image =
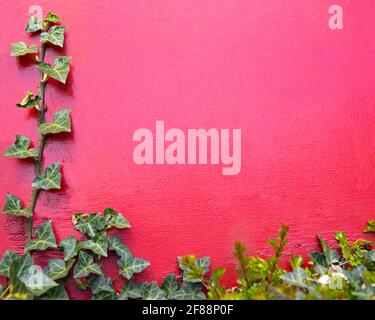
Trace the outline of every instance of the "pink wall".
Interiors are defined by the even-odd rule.
[[[344,9],[344,30],[333,31],[328,28],[328,8],[334,1],[262,0],[209,0],[201,1],[165,0],[89,1],[66,0],[61,1],[1,1],[0,6],[0,149],[4,150],[13,141],[15,132],[35,138],[35,114],[12,107],[28,89],[35,89],[37,74],[32,64],[9,57],[9,43],[27,39],[23,32],[30,4],[38,4],[61,15],[67,27],[66,49],[50,52],[50,56],[63,53],[73,56],[72,71],[66,87],[51,81],[47,92],[48,116],[61,107],[72,107],[74,133],[60,136],[49,143],[45,156],[48,164],[62,159],[64,179],[61,191],[42,193],[36,212],[37,222],[52,218],[57,236],[61,239],[72,233],[71,214],[78,211],[92,212],[111,206],[123,212],[133,225],[132,231],[121,233],[135,254],[153,263],[145,274],[145,278],[159,278],[176,269],[175,257],[182,254],[211,255],[214,265],[228,266],[227,282],[231,284],[234,277],[234,260],[231,256],[233,242],[238,239],[245,241],[253,253],[271,253],[264,240],[274,234],[283,222],[291,225],[287,254],[304,252],[317,247],[315,235],[319,232],[330,240],[335,230],[346,230],[350,238],[362,237],[361,231],[367,220],[375,216],[375,171],[375,39],[374,0],[337,0]],[[133,132],[139,128],[154,128],[156,120],[164,120],[168,128],[242,128],[242,170],[238,176],[223,176],[219,166],[137,166],[133,161]],[[0,158],[0,207],[4,204],[5,192],[17,193],[24,202],[28,200],[33,169],[29,162]],[[0,216],[0,253],[7,249],[19,249],[23,246],[22,227],[16,218]]]

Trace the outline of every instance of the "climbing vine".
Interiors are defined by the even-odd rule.
[[[16,107],[22,109],[34,109],[37,115],[37,126],[39,135],[36,147],[32,147],[29,137],[17,134],[14,143],[5,150],[4,157],[23,159],[29,158],[34,161],[35,177],[31,183],[32,190],[29,202],[24,206],[17,195],[7,193],[3,213],[25,219],[27,242],[22,253],[6,250],[0,262],[0,276],[5,278],[5,286],[0,285],[0,300],[29,299],[69,299],[65,281],[71,276],[79,289],[89,291],[93,299],[125,300],[130,299],[162,299],[181,300],[226,299],[375,299],[375,253],[372,242],[361,239],[351,242],[342,231],[335,234],[339,250],[330,247],[322,237],[318,238],[323,252],[309,252],[309,259],[305,265],[302,256],[291,257],[289,270],[279,267],[287,242],[288,226],[283,226],[276,237],[268,240],[275,253],[268,258],[248,254],[244,244],[236,242],[233,253],[237,260],[238,281],[234,288],[226,288],[220,281],[226,270],[221,267],[210,271],[210,257],[198,258],[192,255],[178,257],[179,274],[168,274],[160,285],[156,282],[137,282],[134,277],[151,265],[148,261],[134,255],[121,239],[113,230],[131,228],[130,223],[122,214],[110,208],[106,208],[103,213],[79,213],[72,216],[73,227],[81,234],[79,238],[70,236],[58,243],[53,230],[52,221],[48,220],[39,225],[33,234],[34,211],[41,192],[61,188],[61,166],[59,162],[44,166],[43,154],[48,139],[57,134],[71,132],[71,109],[63,109],[56,112],[50,122],[46,122],[46,111],[45,92],[50,78],[65,84],[70,70],[70,56],[56,56],[53,66],[45,61],[45,53],[49,46],[63,47],[65,26],[60,25],[60,17],[49,12],[43,21],[32,15],[26,27],[26,33],[40,33],[40,45],[28,45],[22,41],[11,44],[11,56],[17,57],[33,55],[40,78],[37,92],[29,91]],[[61,257],[50,259],[44,267],[37,264],[33,257],[34,251],[56,250]],[[117,257],[118,274],[115,278],[107,277],[102,263],[111,255]],[[375,222],[371,220],[364,231],[375,233]]]

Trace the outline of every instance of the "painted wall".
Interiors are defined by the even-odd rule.
[[[1,1],[0,9],[0,149],[4,150],[14,139],[15,132],[35,138],[35,113],[16,109],[14,105],[28,89],[35,89],[38,75],[32,64],[9,57],[9,43],[29,39],[23,32],[30,4],[36,4],[60,14],[67,26],[66,49],[50,51],[50,55],[65,54],[73,56],[72,71],[66,87],[52,81],[47,92],[48,118],[60,107],[71,107],[74,131],[72,135],[61,135],[49,142],[45,153],[46,165],[62,159],[64,180],[62,190],[42,194],[36,210],[37,223],[52,218],[59,240],[72,233],[71,214],[79,211],[94,212],[110,206],[122,211],[133,225],[132,231],[120,233],[134,252],[152,263],[144,278],[159,278],[176,269],[176,256],[183,254],[210,255],[214,265],[228,266],[227,283],[234,283],[234,260],[231,256],[233,242],[238,239],[246,242],[251,252],[262,254],[271,253],[264,241],[276,232],[283,222],[291,225],[287,253],[300,253],[317,247],[315,235],[319,232],[331,240],[335,230],[345,230],[351,238],[363,236],[361,231],[367,220],[375,215],[375,171],[375,37],[375,2],[371,0],[354,1],[338,0],[344,9],[344,30],[331,31],[328,27],[328,9],[333,1],[211,0],[198,1],[142,0],[110,1],[66,0],[61,1]],[[167,128],[242,128],[242,170],[238,176],[222,176],[219,166],[136,166],[133,161],[133,132],[139,128],[154,128],[156,120],[164,120]],[[0,207],[4,205],[5,191],[16,194],[27,202],[34,170],[29,162],[0,158]],[[0,216],[0,254],[7,249],[21,249],[24,243],[23,226],[13,217]]]

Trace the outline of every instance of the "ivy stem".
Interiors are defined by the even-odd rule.
[[[42,172],[43,168],[43,154],[47,139],[47,136],[40,133],[39,134],[37,150],[38,154],[34,161],[34,169],[35,177],[39,176]],[[47,83],[44,78],[44,73],[40,70],[40,76],[39,91],[40,101],[38,115],[38,126],[45,122],[45,114],[46,110],[45,105],[45,92]],[[31,197],[27,207],[30,209],[33,214],[35,209],[38,198],[40,194],[41,189],[33,189]],[[29,240],[32,238],[33,226],[33,216],[26,220],[26,229],[27,237]],[[43,42],[40,47],[39,64],[44,62],[46,47]]]

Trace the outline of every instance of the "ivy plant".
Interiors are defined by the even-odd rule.
[[[18,109],[33,109],[37,116],[38,140],[34,145],[28,136],[16,134],[15,141],[4,151],[4,157],[34,160],[35,176],[30,183],[32,188],[31,197],[25,207],[17,195],[6,193],[3,213],[15,216],[26,221],[27,242],[22,253],[6,250],[0,262],[0,277],[5,278],[5,286],[0,285],[0,300],[37,299],[70,299],[65,284],[71,276],[79,289],[88,291],[94,300],[127,300],[136,299],[159,300],[250,299],[375,299],[375,253],[372,242],[361,239],[351,242],[344,232],[336,232],[335,239],[339,250],[330,246],[321,236],[317,237],[322,251],[309,253],[307,264],[299,254],[290,258],[290,267],[284,269],[280,266],[287,242],[288,226],[284,225],[276,237],[268,240],[275,253],[270,257],[266,258],[248,253],[244,244],[239,241],[235,243],[233,254],[237,260],[237,285],[228,289],[220,282],[226,270],[222,268],[211,270],[209,256],[198,258],[193,255],[181,256],[176,259],[180,272],[167,275],[161,283],[136,280],[137,275],[150,266],[149,262],[135,255],[114,231],[131,228],[130,223],[121,213],[107,207],[103,213],[78,213],[73,215],[72,224],[81,237],[70,236],[58,242],[54,233],[52,221],[43,221],[33,233],[34,212],[40,192],[61,188],[61,164],[57,162],[44,166],[43,155],[47,140],[57,134],[71,132],[71,110],[65,108],[55,112],[52,119],[46,121],[45,91],[50,78],[65,84],[69,76],[71,56],[57,56],[52,64],[45,61],[45,52],[49,46],[64,47],[66,27],[60,24],[60,17],[51,12],[42,20],[35,16],[31,16],[25,29],[26,33],[40,33],[40,45],[28,44],[23,41],[12,44],[10,55],[16,57],[33,55],[40,77],[38,88],[33,91],[27,90],[24,98],[15,105]],[[105,273],[103,262],[111,255],[117,257],[118,276],[111,278]],[[61,256],[49,260],[44,266],[38,265],[33,259],[34,252],[55,251]],[[375,220],[370,220],[363,231],[367,233],[375,233]]]

